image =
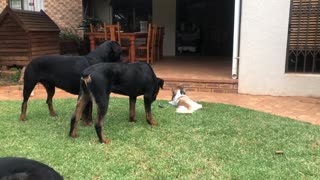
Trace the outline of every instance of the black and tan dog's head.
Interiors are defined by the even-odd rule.
[[[120,45],[115,41],[105,41],[105,42],[101,44],[92,52],[87,56],[100,59],[104,60],[102,61],[104,62],[122,62],[121,56],[122,50]]]
[[[111,56],[108,58],[110,58],[112,62],[117,62],[122,61],[121,55],[122,53],[122,49],[120,45],[119,46],[118,42],[114,41],[111,41],[111,48],[112,50],[109,56]]]
[[[156,78],[156,81],[153,94],[153,101],[156,100],[157,95],[158,95],[160,87],[162,89],[163,89],[164,81],[164,80],[160,78]]]
[[[107,62],[122,62],[121,53],[122,55],[122,49],[120,45],[119,46],[118,42],[114,41],[110,41],[110,43],[105,44],[107,45],[106,48],[106,52],[108,52],[108,57],[106,58],[110,60]]]
[[[174,88],[172,88],[172,99],[170,100],[173,100],[177,95],[181,96],[179,95],[186,95],[185,87],[184,89],[182,86],[178,86]]]

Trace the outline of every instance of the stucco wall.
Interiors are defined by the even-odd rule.
[[[175,56],[175,51],[176,31],[176,0],[153,0],[153,10],[152,8],[153,14],[153,23],[155,23],[159,25],[164,25],[165,27],[164,43],[163,48],[163,52],[164,56]]]
[[[290,5],[290,1],[268,0],[243,0],[242,5],[241,36],[240,45],[239,79],[239,93],[267,95],[294,96],[309,96],[320,97],[320,75],[285,74],[285,67],[288,29]]]

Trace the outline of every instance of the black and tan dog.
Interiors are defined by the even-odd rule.
[[[164,81],[156,76],[150,65],[145,63],[138,62],[129,64],[121,63],[102,63],[91,66],[83,71],[80,86],[80,93],[75,112],[71,119],[71,125],[69,135],[72,137],[77,137],[77,124],[86,105],[92,98],[97,106],[97,121],[95,125],[95,129],[100,142],[101,143],[109,143],[108,139],[104,137],[102,132],[103,126],[103,119],[108,110],[109,98],[111,92],[129,96],[129,101],[130,111],[129,118],[130,122],[135,121],[135,105],[137,96],[144,95],[144,104],[147,122],[152,125],[156,125],[158,123],[152,118],[151,107],[152,102],[155,101],[160,88],[163,88]]]
[[[24,158],[12,157],[7,157],[3,158],[0,158],[0,180],[54,180],[63,180],[63,177],[57,172],[52,168],[42,163],[37,161]]]
[[[67,56],[57,55],[47,56],[43,56],[36,58],[29,63],[25,71],[24,78],[23,97],[23,101],[22,105],[21,110],[20,120],[24,121],[26,119],[27,103],[31,93],[37,83],[43,84],[47,92],[47,102],[51,117],[56,115],[56,114],[53,108],[52,101],[55,91],[55,87],[60,88],[70,93],[75,94],[79,94],[79,90],[80,86],[79,81],[81,74],[83,70],[91,65],[104,62],[120,62],[121,48],[117,42],[110,41],[106,41],[99,46],[92,52],[85,56]],[[86,116],[91,116],[92,103],[89,103],[85,110]],[[91,117],[87,117],[83,119],[90,118]]]

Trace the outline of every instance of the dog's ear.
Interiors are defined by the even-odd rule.
[[[118,60],[119,59],[120,61],[122,51],[121,47],[117,41],[111,41],[111,48],[113,52],[116,59]]]
[[[121,53],[122,51],[121,47],[117,41],[111,41],[111,47],[113,51],[117,53]]]
[[[158,86],[162,89],[163,89],[164,81],[163,79],[159,78],[157,78]]]
[[[185,95],[186,93],[185,88],[181,86],[177,86],[177,89],[180,91],[181,95]]]
[[[182,95],[183,93],[185,96],[186,92],[185,88],[181,88],[180,90]]]

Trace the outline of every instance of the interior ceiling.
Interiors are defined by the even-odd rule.
[[[135,8],[140,7],[150,7],[151,9],[152,5],[152,0],[111,0],[111,5],[114,7],[124,8],[137,7]]]

